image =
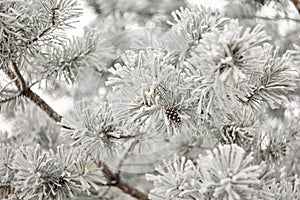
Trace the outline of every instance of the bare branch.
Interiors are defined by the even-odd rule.
[[[300,15],[300,4],[299,0],[291,0],[298,12]]]
[[[271,18],[273,17],[267,17],[252,15],[243,15],[239,17],[242,19],[260,19],[270,21],[293,21],[299,23],[300,23],[300,19],[291,18],[287,17],[277,17]]]
[[[27,85],[24,79],[19,70],[16,62],[14,61],[12,61],[12,66],[13,64],[14,71],[19,80],[19,83],[20,81],[22,87],[22,91],[24,91],[24,93],[27,89]]]
[[[5,97],[1,99],[0,100],[0,105],[2,103],[6,103],[10,101],[14,100],[18,97],[21,96],[22,93],[20,93],[16,95],[11,97]]]
[[[52,13],[50,20],[51,22],[51,26],[48,27],[43,30],[42,30],[40,34],[38,34],[38,36],[28,42],[27,41],[27,45],[30,45],[35,42],[40,38],[44,36],[46,34],[51,30],[51,28],[55,27],[56,23],[55,22],[55,16],[57,9],[58,11],[60,7],[59,3],[56,7],[51,9]]]
[[[15,189],[11,186],[13,185],[6,184],[4,185],[0,185],[0,189],[2,189],[2,191],[0,191],[1,192],[3,193],[0,193],[0,197],[2,197],[2,199],[7,199],[9,195],[14,193],[15,191]]]
[[[25,96],[31,100],[38,106],[43,110],[53,119],[57,122],[61,122],[62,116],[61,116],[48,105],[40,96],[35,93],[30,89],[27,89],[26,93],[25,91],[23,92],[24,96]]]
[[[136,145],[137,143],[138,145],[139,140],[137,139],[135,139],[131,144],[125,153],[123,157],[120,161],[117,167],[117,173],[115,173],[119,176],[121,172],[121,169],[125,161],[133,150]]]
[[[101,162],[97,164],[97,165],[102,167],[102,171],[104,175],[109,182],[107,185],[107,186],[111,186],[116,187],[123,191],[125,193],[139,200],[148,200],[148,196],[130,185],[122,180],[120,178],[119,174],[115,173],[112,173],[108,167],[104,162]]]
[[[115,186],[121,190],[125,193],[128,194],[133,197],[139,200],[148,200],[148,196],[136,189],[131,186],[127,183],[123,181],[120,180]]]
[[[14,80],[14,81],[16,85],[19,90],[20,92],[21,90],[21,86],[18,80],[18,78],[13,71],[14,70],[11,70],[8,66],[4,66],[1,68],[8,77],[12,80]]]

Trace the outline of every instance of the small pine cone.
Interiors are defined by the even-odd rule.
[[[167,108],[166,110],[166,114],[167,116],[170,120],[179,124],[181,123],[181,118],[179,116],[178,112],[176,108]]]

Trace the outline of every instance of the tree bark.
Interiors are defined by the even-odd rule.
[[[121,180],[119,180],[115,186],[117,187],[125,193],[128,194],[133,197],[140,200],[148,200],[148,196],[136,189],[131,186],[127,183]]]
[[[291,0],[292,2],[295,6],[299,14],[300,14],[300,4],[299,0]]]
[[[31,100],[38,106],[47,113],[49,117],[50,117],[57,122],[61,122],[62,116],[61,116],[48,105],[40,96],[35,93],[30,89],[28,89],[22,94]]]

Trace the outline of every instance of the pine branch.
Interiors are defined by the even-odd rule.
[[[12,185],[8,184],[2,184],[4,185],[0,185],[0,190],[1,188],[0,193],[0,197],[3,199],[7,199],[8,195],[13,194],[15,191],[14,187]]]
[[[52,15],[51,16],[51,26],[48,27],[43,30],[42,30],[40,34],[38,34],[38,36],[28,42],[27,45],[30,45],[37,41],[38,39],[42,37],[50,31],[51,29],[52,28],[56,26],[55,19],[55,15],[57,10],[58,11],[60,7],[59,3],[55,8],[51,8]]]
[[[15,82],[22,95],[23,95],[31,100],[38,106],[48,114],[51,118],[57,122],[61,122],[62,118],[62,116],[60,115],[42,99],[39,95],[34,92],[29,88],[28,87],[24,78],[21,74],[16,63],[14,61],[13,63],[14,71],[7,67],[4,71],[12,80],[15,80]],[[104,163],[102,162],[101,164],[102,168],[102,172],[109,182],[108,186],[113,186],[118,188],[124,192],[125,193],[131,195],[131,196],[140,200],[144,200],[148,199],[147,195],[143,193],[131,186],[127,183],[119,179],[119,173],[113,173],[113,172],[109,170],[108,166]],[[65,126],[63,126],[63,128],[70,129],[72,130],[72,128]]]
[[[25,92],[28,88],[27,87],[27,85],[24,79],[19,70],[16,62],[14,60],[12,63],[14,70],[15,73],[18,79],[21,84],[23,92],[24,90]]]
[[[266,17],[254,15],[244,15],[240,16],[240,19],[255,19],[253,18],[260,19],[270,21],[283,21],[281,20],[293,21],[299,23],[300,23],[300,19],[290,18],[286,16],[287,17]]]
[[[300,15],[300,4],[299,0],[291,0],[298,12]]]
[[[116,187],[123,191],[125,193],[139,200],[148,200],[148,199],[147,195],[136,189],[127,183],[120,179],[118,172],[116,173],[112,173],[109,169],[107,165],[105,163],[101,162],[100,164],[102,167],[102,172],[109,182],[107,185],[110,186]]]
[[[259,86],[261,87],[258,87],[254,88],[252,92],[247,96],[245,101],[243,102],[248,103],[252,101],[256,99],[254,98],[258,97],[256,96],[259,95],[260,90],[262,90],[266,88]]]
[[[5,188],[3,189],[11,188],[11,185],[0,185],[0,188]]]
[[[43,110],[53,119],[57,122],[61,122],[62,116],[61,116],[48,105],[40,96],[35,93],[30,89],[27,89],[27,90],[23,92],[24,96],[25,96],[31,100]]]
[[[139,200],[148,200],[148,199],[147,195],[146,195],[138,190],[134,188],[127,183],[123,181],[119,180],[115,186],[117,187],[125,193],[128,194],[133,197]]]
[[[121,169],[125,161],[128,157],[136,145],[139,141],[140,140],[134,140],[130,145],[126,152],[125,153],[123,157],[120,161],[117,167],[117,175],[119,176],[121,172]]]
[[[30,89],[27,84],[24,78],[21,74],[15,61],[12,62],[12,63],[14,70],[13,70],[8,67],[3,67],[3,69],[6,74],[11,80],[15,80],[15,83],[17,87],[20,92],[20,94],[19,96],[23,95],[31,100],[38,106],[43,110],[53,119],[57,122],[61,122],[62,116],[61,116],[48,105],[41,97]],[[14,98],[6,99],[5,103],[6,102],[8,102],[8,100],[12,100],[16,98],[17,97]]]
[[[16,95],[11,97],[8,97],[0,99],[0,105],[2,103],[6,103],[16,99],[17,97],[21,96],[21,93],[20,93]]]

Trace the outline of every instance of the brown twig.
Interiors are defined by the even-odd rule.
[[[11,97],[7,97],[0,99],[0,105],[2,103],[6,103],[16,99],[17,97],[21,96],[21,94],[17,94],[17,95]]]
[[[260,19],[270,21],[283,21],[281,20],[293,21],[299,23],[300,23],[300,19],[285,17],[267,17],[252,15],[243,15],[239,17],[242,19]]]
[[[25,91],[23,92],[24,96],[25,96],[31,100],[38,106],[43,110],[53,119],[57,122],[61,122],[62,116],[61,116],[48,105],[40,96],[35,93],[29,88]]]
[[[16,62],[14,61],[12,61],[13,68],[16,75],[19,81],[17,81],[21,84],[22,88],[22,91],[26,91],[27,90],[27,86],[26,82],[21,74],[19,70]],[[20,86],[19,84],[19,89],[21,89]]]
[[[4,189],[8,188],[11,188],[11,185],[6,184],[8,185],[0,185],[0,188],[6,188]]]
[[[0,185],[0,189],[2,189],[2,194],[0,193],[1,195],[0,196],[4,199],[8,198],[9,193],[10,194],[12,194],[16,191],[15,190],[12,186],[13,185]]]
[[[136,189],[131,186],[127,183],[123,181],[119,180],[115,186],[121,190],[125,193],[128,194],[133,197],[139,200],[148,200],[148,196]]]
[[[298,12],[300,15],[300,4],[299,0],[291,0]]]
[[[125,193],[139,200],[148,200],[148,196],[130,185],[126,182],[120,179],[120,177],[118,173],[113,173],[108,167],[105,163],[101,162],[100,164],[102,168],[102,171],[104,175],[109,182],[108,182],[107,186],[111,186],[116,187],[121,190]]]
[[[125,161],[128,157],[130,153],[131,153],[135,146],[139,141],[138,139],[135,139],[130,145],[126,152],[125,153],[123,157],[120,161],[117,167],[117,173],[115,173],[119,176],[121,172],[121,169]]]
[[[40,38],[42,37],[51,30],[51,28],[55,27],[56,26],[55,17],[56,11],[60,9],[60,5],[57,5],[57,6],[51,9],[52,13],[50,21],[51,22],[51,26],[48,27],[41,31],[36,37],[31,40],[27,42],[27,45],[30,45],[35,42]]]
[[[26,82],[24,78],[21,74],[18,68],[17,63],[13,61],[12,63],[14,70],[13,70],[8,67],[3,67],[4,71],[11,80],[15,80],[15,83],[20,92],[20,96],[22,95],[30,99],[31,100],[38,106],[43,110],[53,119],[57,122],[61,122],[62,117],[55,111],[38,95],[29,88],[28,87]],[[16,98],[9,98],[11,99],[6,99],[6,103],[8,100],[12,100]]]

